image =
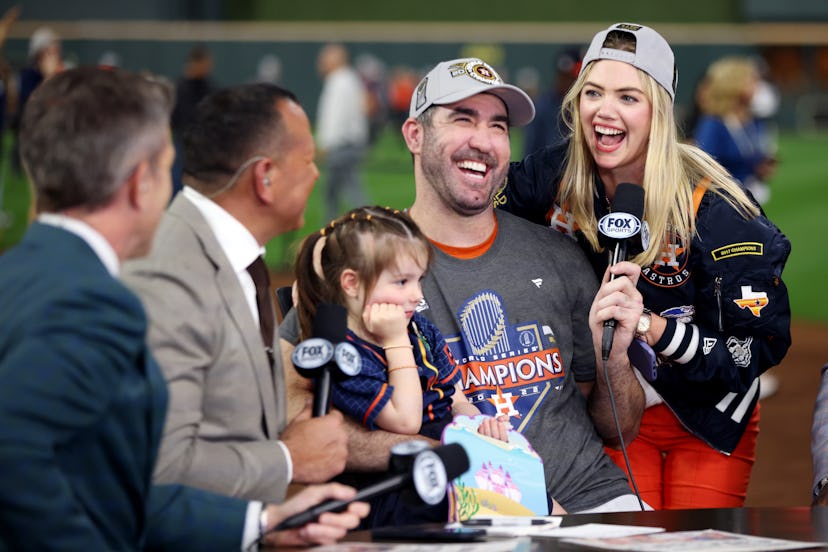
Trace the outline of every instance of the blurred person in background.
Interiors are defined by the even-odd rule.
[[[98,60],[98,67],[105,69],[111,69],[116,68],[121,66],[121,56],[116,52],[111,50],[107,50],[102,53]]]
[[[317,61],[317,68],[324,81],[318,104],[316,122],[316,136],[319,158],[327,167],[324,189],[324,220],[333,220],[344,210],[368,203],[363,181],[362,168],[369,138],[368,96],[361,77],[351,65],[348,50],[341,44],[327,44],[320,50]]]
[[[5,136],[11,115],[15,113],[17,101],[16,79],[13,69],[4,56],[4,46],[10,28],[19,15],[21,9],[17,6],[13,6],[5,12],[0,20],[0,235],[12,222],[11,216],[4,209],[6,171],[9,164],[9,159],[7,155]]]
[[[19,123],[26,104],[33,91],[43,82],[56,74],[63,69],[61,41],[57,33],[48,27],[40,27],[34,31],[30,39],[28,50],[28,63],[18,74],[18,91],[16,116],[12,125],[15,137],[13,148],[12,167],[19,173],[21,167],[20,163],[18,137],[19,133]]]
[[[207,47],[202,44],[195,44],[188,53],[183,74],[176,83],[176,90],[175,105],[171,118],[171,123],[176,153],[175,161],[173,167],[173,196],[183,188],[182,178],[183,148],[182,139],[185,129],[192,118],[196,105],[205,97],[215,90],[216,86],[212,79],[214,64],[213,56]]]
[[[409,111],[410,101],[419,81],[419,76],[413,69],[407,66],[402,65],[394,67],[389,76],[387,87],[388,104],[390,123],[395,131],[400,128],[408,117]],[[405,142],[400,139],[400,145],[405,149]]]
[[[11,6],[4,14],[0,21],[0,141],[5,134],[7,120],[6,115],[13,113],[17,98],[17,94],[14,88],[14,75],[11,67],[6,60],[3,54],[4,45],[10,28],[19,15],[20,11],[19,6]],[[5,160],[5,152],[0,142],[0,167],[3,167]],[[0,204],[2,204],[2,198],[0,198]]]
[[[768,129],[765,119],[773,112],[773,91],[759,86],[762,81],[757,63],[751,58],[734,56],[719,59],[708,67],[700,90],[698,101],[702,113],[693,132],[693,138],[696,144],[722,164],[754,197],[761,206],[770,199],[770,189],[767,182],[774,174],[777,162],[774,136]],[[758,107],[763,117],[758,116],[753,107]]]
[[[264,55],[259,59],[255,76],[253,82],[265,83],[278,85],[282,79],[283,67],[281,59],[275,54],[269,53]]]
[[[524,131],[524,155],[528,155],[546,146],[565,143],[567,136],[567,130],[560,113],[563,97],[568,89],[577,77],[581,64],[581,54],[577,48],[568,48],[559,54],[556,60],[554,69],[553,80],[549,88],[535,100],[536,116]]]
[[[369,122],[369,145],[374,145],[382,132],[387,121],[388,111],[388,103],[386,95],[386,70],[384,62],[374,55],[369,53],[362,53],[355,59],[355,67],[362,80],[366,90],[367,98],[367,110]]]

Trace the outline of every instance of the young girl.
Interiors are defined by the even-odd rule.
[[[370,429],[380,428],[391,432],[414,435],[419,434],[439,440],[444,428],[456,414],[475,416],[481,413],[464,395],[457,367],[439,330],[415,309],[422,300],[421,280],[432,259],[431,246],[414,222],[403,212],[381,207],[362,207],[351,211],[305,239],[298,254],[296,266],[296,307],[303,340],[309,337],[316,306],[321,303],[336,303],[346,307],[348,314],[348,339],[360,353],[363,367],[358,375],[334,382],[331,399],[335,407]],[[479,433],[491,437],[507,441],[508,424],[489,417],[480,426]]]

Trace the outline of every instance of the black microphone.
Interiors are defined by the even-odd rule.
[[[342,305],[322,303],[318,307],[312,323],[312,337],[298,344],[292,354],[292,360],[297,370],[302,376],[314,379],[313,416],[318,417],[326,415],[330,409],[332,377],[353,376],[361,371],[361,361],[358,352],[354,346],[345,341],[347,328],[347,311]]]
[[[645,250],[648,246],[649,238],[649,231],[646,222],[642,222],[644,207],[644,192],[643,187],[628,183],[620,183],[616,189],[611,209],[611,213],[601,218],[598,224],[599,236],[599,242],[610,249],[609,267]],[[602,360],[608,360],[613,341],[615,329],[617,322],[614,318],[604,322],[602,340]],[[610,281],[615,279],[615,275],[611,274]]]
[[[470,466],[469,458],[464,447],[459,442],[422,450],[414,455],[412,460],[405,460],[397,464],[405,466],[403,472],[391,475],[385,479],[358,491],[350,500],[329,500],[285,519],[274,527],[273,531],[277,531],[299,527],[315,520],[324,512],[341,512],[352,502],[369,500],[392,491],[413,487],[422,502],[433,505],[439,503],[445,496],[450,481],[466,472]],[[391,467],[396,463],[392,454]],[[409,442],[397,446],[406,446]]]

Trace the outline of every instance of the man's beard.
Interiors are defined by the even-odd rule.
[[[482,198],[473,200],[466,198],[455,192],[453,168],[457,159],[468,159],[485,163],[489,166],[494,166],[497,161],[491,156],[470,150],[464,150],[454,155],[452,159],[447,159],[444,146],[426,132],[424,139],[424,145],[421,155],[421,167],[424,175],[437,195],[441,198],[442,202],[452,210],[464,216],[472,216],[483,212],[493,204],[494,197],[500,189],[500,185],[491,185],[491,189],[485,192]],[[490,174],[491,182],[504,182],[507,169],[503,169],[500,174],[496,173]],[[483,193],[483,187],[478,190]]]

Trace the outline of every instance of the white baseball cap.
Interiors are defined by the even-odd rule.
[[[39,27],[32,33],[29,43],[29,57],[33,58],[46,48],[59,41],[60,39],[56,32],[47,27]]]
[[[667,91],[674,101],[678,77],[673,52],[666,40],[654,30],[648,27],[633,23],[617,23],[595,35],[584,57],[581,68],[581,73],[590,62],[602,59],[607,59],[625,62],[645,72]],[[636,44],[634,52],[603,47],[608,34],[613,31],[618,31],[634,35]]]
[[[439,63],[421,80],[411,99],[409,116],[415,119],[433,105],[443,105],[453,103],[481,93],[493,94],[501,99],[507,107],[510,126],[523,126],[531,122],[535,114],[534,104],[528,95],[518,87],[504,83],[496,71],[488,64],[478,58],[461,58]]]

